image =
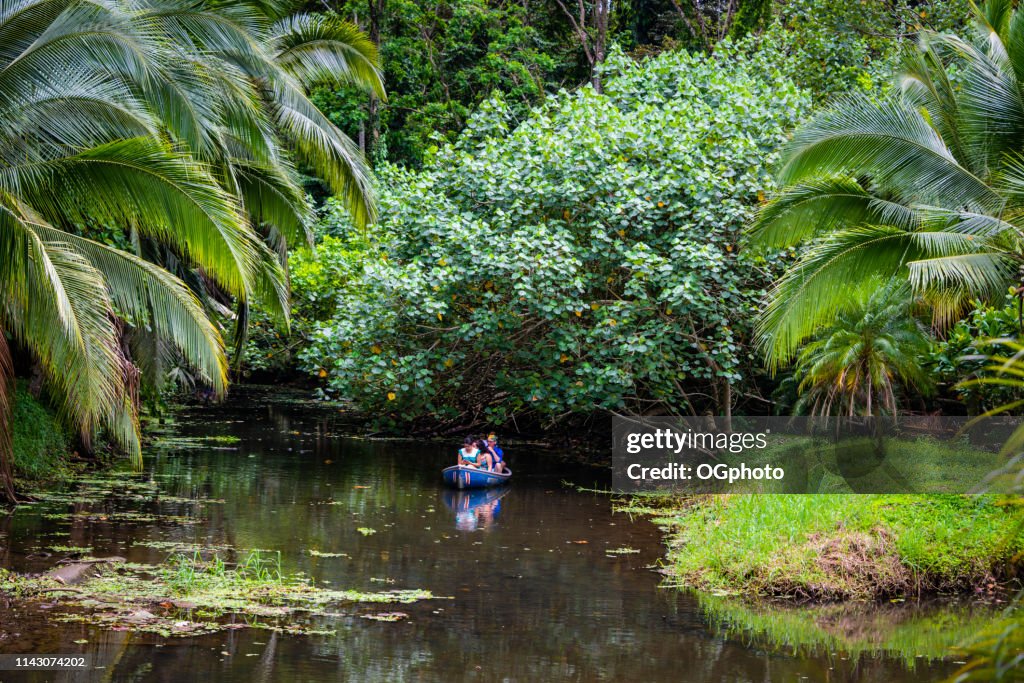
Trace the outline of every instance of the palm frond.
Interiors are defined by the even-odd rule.
[[[67,244],[86,257],[103,276],[113,304],[123,315],[127,315],[134,326],[145,328],[158,338],[176,347],[218,394],[224,395],[227,385],[227,370],[221,335],[207,317],[195,295],[180,281],[165,270],[134,255],[79,236],[63,232],[44,223],[30,226],[44,241]]]
[[[308,87],[317,84],[355,85],[367,89],[383,100],[386,96],[379,66],[379,56],[375,44],[357,27],[334,16],[311,14],[296,14],[277,22],[271,32],[275,53],[275,61],[290,74]]]
[[[1002,198],[980,178],[959,163],[940,136],[917,111],[894,99],[875,102],[863,97],[851,97],[816,118],[797,132],[786,151],[780,179],[788,185],[826,176],[870,176],[879,185],[890,187],[909,201],[942,205],[961,205],[973,208],[998,209],[1002,204]]]
[[[345,205],[357,226],[362,227],[376,220],[376,202],[369,169],[362,154],[356,145],[327,119],[295,84],[277,81],[274,86],[274,95],[270,104],[275,121],[285,136],[294,144],[297,156],[315,169],[318,174],[328,182],[334,191],[342,196]]]
[[[842,177],[826,177],[813,179],[789,187],[761,210],[749,231],[754,245],[769,248],[791,246],[821,234],[867,223],[895,225],[908,228],[914,227],[918,219],[913,210],[896,202],[881,199],[873,195],[854,179]]]
[[[813,334],[816,329],[842,312],[857,304],[851,297],[851,286],[876,278],[885,282],[898,276],[906,278],[906,265],[925,256],[920,232],[906,231],[890,226],[860,226],[835,233],[811,247],[795,266],[791,268],[770,292],[767,304],[756,325],[758,342],[764,350],[771,370],[788,360],[802,340]]]
[[[243,200],[245,210],[255,221],[270,224],[291,244],[312,244],[312,233],[309,226],[312,218],[312,210],[294,173],[282,164],[268,165],[234,159],[231,163],[238,191]]]
[[[80,154],[46,163],[17,165],[7,169],[6,175],[14,177],[21,196],[51,223],[66,225],[91,219],[133,227],[141,233],[175,246],[196,264],[201,266],[232,294],[244,297],[249,290],[258,266],[258,239],[246,226],[231,197],[220,188],[203,166],[187,155],[172,152],[155,140],[144,138],[133,138],[91,148]]]

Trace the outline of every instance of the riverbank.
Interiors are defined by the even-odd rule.
[[[24,488],[44,482],[65,479],[73,473],[71,462],[74,456],[71,444],[71,439],[53,411],[28,391],[25,382],[18,382],[12,413],[13,468],[15,477]]]
[[[651,512],[667,534],[666,574],[676,586],[723,594],[824,601],[887,599],[930,594],[991,592],[1017,579],[1024,550],[1024,534],[1016,508],[1020,500],[1001,496],[919,495],[723,495],[690,499]]]

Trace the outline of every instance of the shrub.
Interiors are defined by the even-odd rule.
[[[739,234],[771,182],[766,172],[776,148],[808,106],[808,97],[774,71],[723,46],[712,58],[672,52],[640,64],[614,53],[605,67],[605,94],[586,88],[552,97],[514,129],[500,96],[482,107],[456,145],[434,151],[422,172],[386,167],[380,170],[382,221],[376,240],[382,253],[367,259],[362,275],[342,290],[334,318],[319,329],[301,358],[307,370],[328,376],[328,389],[399,421],[418,418],[500,422],[527,411],[550,419],[596,409],[669,412],[728,409],[732,387],[749,381],[755,361],[744,340],[773,264],[743,253]]]
[[[1003,305],[993,306],[976,302],[973,310],[946,333],[945,338],[934,345],[929,358],[933,372],[939,381],[947,385],[974,415],[1021,399],[1024,395],[1020,387],[1011,384],[975,383],[970,381],[993,373],[984,371],[993,364],[989,357],[1013,355],[1014,351],[1000,344],[997,340],[1017,340],[1021,335],[1019,299],[1009,293]]]

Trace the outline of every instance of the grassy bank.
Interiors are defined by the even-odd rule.
[[[53,411],[29,393],[24,382],[19,382],[12,417],[13,461],[15,478],[29,483],[64,478],[70,474],[69,464],[71,440]]]
[[[669,530],[668,571],[678,585],[704,590],[748,595],[807,598],[821,600],[868,599],[942,592],[987,590],[1017,574],[1024,549],[1024,538],[1010,498],[994,496],[924,495],[751,495],[707,496],[658,512],[658,522]]]

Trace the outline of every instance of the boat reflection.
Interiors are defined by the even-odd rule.
[[[446,506],[455,513],[455,526],[458,531],[473,531],[487,529],[495,525],[498,519],[501,509],[501,498],[508,493],[509,488],[505,487],[495,488],[467,490],[446,490],[443,494],[443,499]]]

